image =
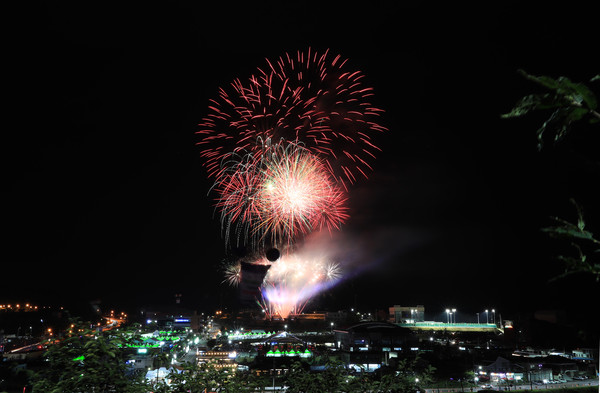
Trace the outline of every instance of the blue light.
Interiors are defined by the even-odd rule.
[[[184,318],[177,318],[173,321],[176,323],[189,323],[190,321],[190,319]]]

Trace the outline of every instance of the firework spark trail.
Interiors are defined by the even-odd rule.
[[[226,241],[233,237],[237,238],[236,245],[241,243],[240,238],[250,241],[250,244],[259,243],[256,241],[252,242],[250,238],[256,232],[253,228],[254,223],[259,216],[261,207],[260,206],[258,196],[262,178],[260,174],[260,164],[255,161],[255,157],[251,155],[246,155],[239,160],[236,164],[231,166],[229,171],[221,174],[219,182],[215,183],[214,188],[219,197],[215,207],[221,211],[221,221]]]
[[[297,250],[292,248],[286,248],[285,253],[275,262],[271,262],[263,255],[259,253],[245,259],[249,264],[270,266],[261,285],[261,298],[258,303],[268,317],[278,317],[286,318],[290,315],[302,313],[304,309],[314,295],[336,284],[342,277],[340,265],[334,261],[324,252],[308,252],[304,250]],[[237,288],[243,278],[243,273],[241,269],[241,260],[236,260],[224,265],[225,280],[223,282]]]
[[[339,229],[340,224],[348,218],[344,204],[346,199],[342,190],[333,183],[330,175],[320,160],[305,149],[292,145],[291,148],[276,150],[267,164],[266,177],[261,198],[265,203],[262,211],[266,213],[261,221],[269,231],[276,234],[276,238],[281,238],[307,234],[314,230],[319,230],[325,227],[329,229]]]
[[[223,280],[223,283],[227,283],[232,286],[237,287],[241,280],[241,263],[238,261],[235,263],[224,267],[223,271],[225,276],[225,280]]]
[[[246,84],[237,78],[226,90],[220,88],[218,98],[210,101],[210,113],[202,120],[198,134],[202,139],[198,143],[202,148],[201,156],[205,159],[209,176],[216,176],[222,170],[221,163],[229,152],[252,151],[262,148],[255,142],[260,139],[285,140],[291,142],[302,142],[314,154],[325,157],[333,170],[338,181],[354,183],[357,177],[364,176],[371,171],[370,163],[379,149],[372,141],[373,134],[387,130],[377,122],[382,111],[371,103],[373,88],[363,86],[364,75],[359,71],[345,71],[346,61],[338,55],[331,59],[328,51],[320,54],[310,48],[306,53],[299,51],[295,57],[286,53],[275,61],[266,60],[267,66],[264,70],[259,68],[256,75],[251,76]]]
[[[283,318],[287,318],[291,314],[300,314],[309,301],[315,294],[332,285],[340,279],[340,272],[338,264],[329,261],[324,257],[309,257],[296,254],[288,254],[272,265],[264,279],[262,291],[264,310],[267,315],[278,315]]]
[[[372,171],[372,163],[379,149],[374,136],[387,129],[378,123],[382,110],[372,104],[373,88],[364,85],[364,76],[360,71],[347,69],[347,60],[338,55],[331,56],[328,50],[321,54],[309,48],[306,52],[289,53],[272,60],[266,59],[266,67],[260,68],[248,79],[236,79],[228,86],[219,89],[217,97],[209,101],[209,113],[201,120],[198,132],[202,158],[209,177],[216,180],[212,189],[217,195],[216,209],[220,211],[226,242],[235,237],[237,245],[251,245],[254,252],[269,245],[287,249],[275,264],[262,257],[250,263],[271,265],[263,283],[260,304],[267,315],[278,315],[282,317],[301,312],[311,297],[340,279],[341,273],[339,266],[322,258],[303,256],[291,250],[298,240],[323,229],[334,232],[347,220],[346,194],[348,186]],[[226,283],[237,285],[242,278],[241,260],[224,269]]]
[[[330,231],[336,229],[348,218],[345,193],[333,180],[331,175],[321,160],[299,145],[281,143],[276,145],[264,144],[264,148],[260,153],[244,155],[237,164],[229,166],[230,171],[222,173],[214,188],[220,198],[216,205],[221,212],[222,225],[227,239],[233,234],[231,228],[235,228],[234,233],[238,236],[243,236],[249,240],[254,239],[250,244],[264,244],[267,240],[273,244],[285,244],[316,230],[326,228]]]

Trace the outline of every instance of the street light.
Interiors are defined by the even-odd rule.
[[[452,312],[454,315],[454,323],[456,323],[456,308],[455,310],[453,307]]]
[[[447,317],[447,323],[450,323],[449,316],[450,310],[448,309],[444,310],[446,311]]]
[[[489,320],[488,315],[489,315],[488,313],[488,309],[485,310],[486,316],[486,324],[489,324]]]
[[[492,309],[492,318],[493,316],[492,320],[492,323],[495,324],[495,309]]]
[[[477,317],[477,323],[480,324],[479,313],[476,313]]]

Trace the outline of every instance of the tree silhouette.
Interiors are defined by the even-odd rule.
[[[552,78],[548,76],[533,76],[520,69],[519,74],[543,88],[545,92],[532,94],[522,97],[510,112],[502,115],[502,118],[509,118],[520,117],[535,111],[550,112],[550,115],[536,132],[538,140],[538,149],[543,150],[546,139],[551,139],[555,145],[563,140],[574,128],[576,124],[585,127],[593,127],[596,131],[600,131],[600,116],[597,97],[587,85],[573,82],[567,77]],[[557,258],[564,263],[565,269],[564,273],[554,279],[558,279],[574,273],[585,273],[593,275],[596,281],[600,281],[600,241],[591,231],[587,230],[582,209],[575,200],[571,199],[577,210],[577,221],[573,222],[557,217],[553,217],[555,225],[546,227],[542,229],[545,233],[554,238],[562,239],[569,242],[575,251],[575,256],[561,255]],[[589,82],[600,82],[600,75],[596,75]],[[600,184],[599,179],[595,178],[591,181]]]
[[[70,327],[63,338],[56,340],[50,344],[45,355],[47,362],[44,368],[34,377],[33,392],[37,393],[82,392],[90,392],[101,393],[118,391],[125,393],[139,393],[146,392],[145,385],[141,377],[135,378],[126,375],[126,363],[127,355],[125,350],[127,338],[123,332],[110,331],[106,332],[97,332],[89,328],[89,324],[84,324],[77,320],[72,320]]]

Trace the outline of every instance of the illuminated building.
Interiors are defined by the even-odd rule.
[[[213,350],[209,351],[203,350],[198,350],[196,356],[197,360],[199,364],[209,363],[212,366],[216,368],[237,368],[235,361],[237,354],[235,351],[217,351]]]
[[[424,305],[410,306],[405,306],[395,305],[389,308],[389,318],[391,323],[407,323],[424,322]]]
[[[572,358],[574,359],[592,363],[593,363],[595,359],[596,363],[597,363],[598,359],[598,352],[599,352],[598,348],[576,348],[578,349],[573,349],[572,354]]]
[[[524,368],[523,366],[502,357],[497,357],[496,361],[486,366],[479,368],[476,372],[480,379],[489,379],[491,381],[496,383],[502,380],[512,380],[517,381],[523,379],[523,374]]]
[[[257,353],[252,370],[252,372],[258,375],[264,375],[277,376],[285,374],[294,362],[303,359],[311,358],[315,349],[315,344],[304,340],[293,334],[283,331],[275,334],[271,334],[266,337],[262,337],[260,341],[256,341],[252,344],[256,349]]]
[[[304,358],[311,357],[312,353],[309,349],[309,345],[303,340],[285,331],[284,331],[267,338],[264,343],[265,357],[295,357]]]
[[[487,365],[481,365],[476,367],[475,372],[480,380],[488,380],[495,383],[502,382],[523,380],[532,383],[540,382],[545,383],[555,380],[560,380],[566,378],[573,378],[578,375],[587,373],[592,374],[596,371],[596,365],[587,363],[571,356],[567,354],[555,355],[538,351],[515,351],[509,358],[499,357],[493,362]]]
[[[143,311],[143,315],[146,325],[155,325],[162,328],[189,328],[193,330],[198,330],[201,326],[201,322],[202,316],[197,313],[197,311],[190,311],[177,306],[171,306],[173,307],[157,308],[150,310]]]
[[[340,353],[340,358],[350,367],[372,371],[388,363],[389,359],[393,358],[398,356],[400,352],[410,350],[415,347],[414,342],[416,339],[409,330],[388,322],[363,322],[346,329],[338,329],[334,330],[334,339],[336,348]]]

